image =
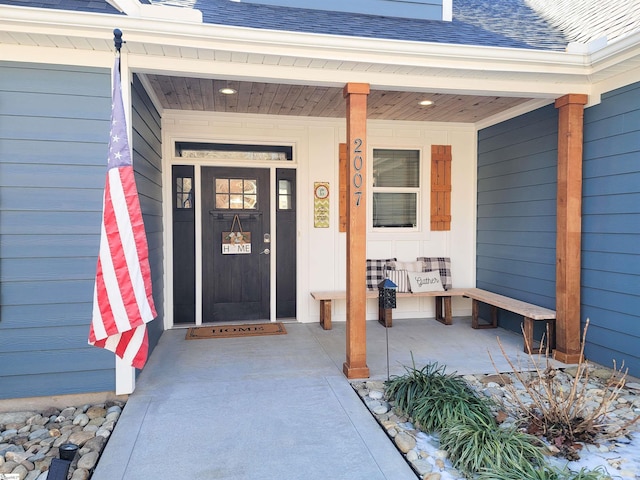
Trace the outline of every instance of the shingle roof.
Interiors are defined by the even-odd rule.
[[[191,6],[202,11],[205,22],[210,23],[266,29],[324,34],[456,44],[495,46],[504,47],[563,50],[568,42],[562,34],[526,5],[525,0],[453,0],[453,22],[399,18],[273,6],[223,0],[152,0],[152,3],[179,6]]]
[[[605,36],[611,40],[640,29],[640,2],[635,0],[526,0],[534,8],[552,25],[562,30],[573,41],[587,43],[600,37]]]
[[[514,0],[453,0],[453,22],[387,17],[255,4],[225,0],[140,0],[145,3],[170,5],[200,9],[205,23],[275,30],[440,43],[533,49],[562,50],[572,41],[587,42],[605,35],[611,40],[632,31],[640,30],[640,2],[632,0]],[[0,0],[0,4],[113,14],[120,13],[104,0]]]

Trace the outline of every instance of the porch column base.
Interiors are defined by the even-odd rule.
[[[575,364],[580,363],[582,359],[580,353],[569,353],[561,352],[557,350],[554,350],[553,355],[554,359],[565,364]]]
[[[349,379],[364,378],[369,378],[370,374],[369,368],[366,365],[361,367],[350,366],[344,361],[343,368],[343,372],[345,376]]]

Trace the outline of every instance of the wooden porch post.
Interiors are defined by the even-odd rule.
[[[346,347],[346,360],[343,366],[343,372],[347,378],[369,378],[369,370],[366,363],[366,193],[366,139],[367,97],[370,91],[369,84],[351,83],[344,86],[343,94],[346,100],[347,140],[348,157],[347,162],[347,274],[346,284],[347,302]]]
[[[587,96],[582,94],[568,94],[556,100],[555,105],[559,112],[558,145],[557,214],[556,267],[556,349],[553,357],[564,363],[575,363],[580,360],[581,338],[580,292],[581,282],[581,225],[582,179],[583,125],[584,106],[587,102]]]

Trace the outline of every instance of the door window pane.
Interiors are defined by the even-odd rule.
[[[215,178],[215,196],[217,209],[257,209],[257,180],[253,179],[241,179]]]
[[[176,177],[176,208],[181,209],[189,209],[193,208],[193,200],[192,177]]]
[[[278,183],[278,210],[290,210],[293,208],[292,193],[292,186],[290,180],[285,180],[281,179]]]

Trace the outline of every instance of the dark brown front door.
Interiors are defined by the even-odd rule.
[[[202,167],[202,203],[203,323],[245,320],[268,320],[270,316],[270,263],[271,255],[269,170],[252,168]]]

